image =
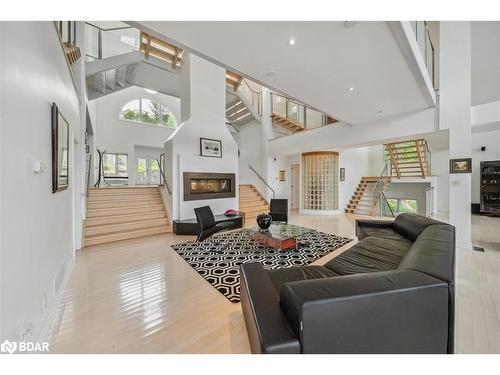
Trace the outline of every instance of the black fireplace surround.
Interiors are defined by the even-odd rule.
[[[418,215],[401,214],[393,222],[380,220],[356,220],[356,234],[360,241],[323,266],[295,267],[266,271],[260,263],[248,263],[241,266],[241,300],[252,353],[453,353],[454,343],[454,292],[455,228],[450,225]]]

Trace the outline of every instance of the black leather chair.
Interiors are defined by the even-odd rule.
[[[418,215],[401,214],[394,221],[368,220],[356,220],[356,232],[360,241],[322,266],[316,265],[265,270],[260,263],[246,263],[241,266],[241,301],[252,353],[454,353],[454,292],[455,230],[453,226]]]
[[[212,211],[209,206],[202,206],[194,209],[197,220],[200,227],[200,231],[197,238],[198,241],[202,241],[208,238],[214,234],[220,231],[232,229],[234,227],[234,223],[230,222],[224,222],[216,223],[216,221]]]
[[[288,200],[286,199],[271,199],[270,206],[270,210],[269,214],[271,215],[273,221],[278,221],[287,222],[288,220]]]

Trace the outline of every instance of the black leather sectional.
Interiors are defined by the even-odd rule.
[[[251,347],[253,353],[453,353],[454,333],[454,288],[455,230],[453,226],[418,215],[402,214],[393,221],[371,220],[356,220],[356,232],[359,242],[323,266],[296,267],[266,271],[259,262],[241,265],[241,301]]]

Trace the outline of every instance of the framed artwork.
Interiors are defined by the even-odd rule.
[[[210,139],[206,138],[200,138],[200,155],[206,157],[213,157],[222,158],[222,142],[219,140]]]
[[[472,171],[472,165],[471,158],[462,158],[460,159],[450,159],[450,173],[452,174],[467,173],[471,173]]]
[[[69,184],[69,124],[59,110],[56,104],[53,102],[51,111],[52,119],[52,192],[55,193],[67,189]]]
[[[285,181],[286,176],[285,171],[286,170],[280,170],[279,173],[279,181]]]
[[[340,181],[345,181],[345,168],[340,168]]]

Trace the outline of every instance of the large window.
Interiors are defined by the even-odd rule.
[[[121,178],[125,179],[128,178],[128,168],[127,170],[128,162],[128,156],[125,154],[121,154],[107,153],[103,157],[104,178],[116,178],[118,179]]]
[[[388,204],[394,213],[394,214],[405,213],[418,213],[418,209],[417,200],[413,199],[390,198],[387,198],[387,200]]]
[[[127,103],[122,109],[120,113],[120,119],[138,122],[146,124],[168,127],[169,128],[175,128],[177,124],[174,116],[165,106],[156,101],[142,98],[144,99],[136,99]]]

